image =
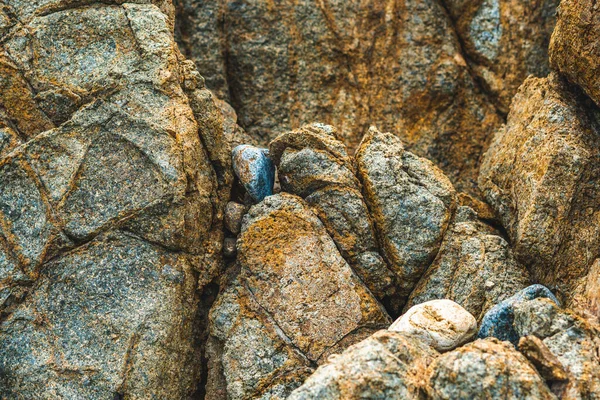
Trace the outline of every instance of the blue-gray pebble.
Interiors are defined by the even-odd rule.
[[[264,198],[273,194],[273,190],[275,175],[275,167],[269,156],[267,149],[259,148],[249,145],[239,145],[233,149],[232,156],[234,172],[248,193],[255,202],[261,202]]]
[[[515,305],[521,302],[531,300],[542,297],[550,299],[560,306],[559,301],[549,289],[542,285],[538,284],[534,284],[520,291],[513,296],[492,307],[483,317],[478,335],[478,338],[494,337],[500,340],[509,341],[516,346],[520,338],[513,326]]]

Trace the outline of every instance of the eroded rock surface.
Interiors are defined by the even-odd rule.
[[[406,300],[422,275],[436,256],[456,206],[456,192],[447,177],[432,163],[405,150],[400,140],[390,133],[382,133],[372,128],[364,138],[356,154],[357,174],[363,186],[363,192],[380,240],[383,254],[393,272],[398,276],[398,294]]]
[[[321,222],[300,198],[286,193],[268,197],[259,204],[252,207],[244,218],[242,232],[238,239],[239,277],[220,296],[211,312],[211,332],[216,348],[210,352],[214,377],[208,387],[209,398],[222,398],[214,394],[222,389],[228,398],[255,398],[268,395],[283,399],[294,388],[300,385],[307,374],[330,354],[341,351],[391,322],[383,308],[363,284],[339,253]]]
[[[456,212],[451,225],[448,229],[438,255],[413,291],[405,308],[434,299],[450,299],[461,305],[480,320],[491,307],[515,293],[529,284],[529,275],[526,269],[515,260],[509,245],[496,229],[478,217],[477,213],[470,207],[459,206]]]
[[[479,179],[480,187],[489,203],[496,211],[508,233],[516,256],[532,273],[533,280],[551,288],[569,306],[585,309],[597,314],[598,292],[592,289],[598,287],[597,269],[591,268],[600,254],[599,215],[600,201],[598,187],[600,176],[600,141],[597,110],[582,96],[575,93],[559,78],[554,76],[547,79],[528,79],[514,98],[506,127],[497,134],[484,159]]]
[[[374,295],[387,306],[394,315],[399,314],[401,305],[396,289],[399,277],[392,272],[380,254],[373,224],[361,192],[361,186],[355,175],[355,168],[351,158],[347,155],[345,147],[335,136],[335,127],[314,124],[282,135],[271,142],[270,152],[278,167],[279,176],[283,190],[303,197],[323,223],[343,256]]]
[[[423,377],[428,366],[438,354],[434,349],[413,336],[402,333],[387,331],[379,331],[367,339],[349,348],[340,355],[332,356],[325,365],[319,367],[313,375],[299,388],[292,393],[289,399],[294,400],[322,399],[327,400],[340,399],[422,399]]]
[[[210,106],[210,97],[198,98],[207,91],[199,85],[193,66],[183,61],[172,36],[173,10],[169,1],[142,1],[130,4],[50,0],[30,2],[11,0],[2,5],[2,113],[2,147],[0,151],[0,372],[0,398],[188,398],[198,389],[202,367],[201,316],[208,311],[201,301],[201,290],[218,272],[222,239],[221,212],[231,178],[229,152],[222,140],[221,116]]]
[[[311,0],[272,2],[261,0],[242,2],[235,0],[208,1],[179,0],[182,46],[207,78],[207,85],[236,109],[240,124],[251,136],[261,138],[265,143],[280,134],[315,121],[321,121],[338,127],[343,141],[353,150],[371,123],[399,135],[411,151],[436,161],[461,189],[474,190],[479,158],[493,132],[502,122],[490,100],[480,89],[471,74],[449,16],[440,2],[435,0],[381,1],[340,0],[325,2]]]

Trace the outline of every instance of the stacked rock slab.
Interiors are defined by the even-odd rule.
[[[320,367],[316,371],[302,386],[292,393],[288,400],[311,400],[315,399],[330,400],[355,399],[422,399],[423,377],[429,365],[438,354],[435,350],[414,336],[396,332],[386,331],[379,331],[367,339],[349,348],[340,355],[332,356],[326,364]]]
[[[169,1],[117,5],[122,1],[82,2],[51,0],[31,2],[12,0],[0,7],[2,26],[2,84],[0,88],[2,132],[13,131],[18,136],[8,141],[12,147],[0,160],[0,398],[68,398],[105,399],[186,398],[196,391],[201,375],[201,347],[199,317],[203,312],[197,290],[213,279],[219,265],[220,219],[222,200],[227,197],[229,151],[222,144],[219,114],[192,97],[203,95],[196,74],[182,59],[172,36],[172,10]]]
[[[360,183],[356,177],[352,159],[347,155],[345,146],[335,138],[336,131],[333,127],[314,124],[279,136],[270,145],[270,153],[276,163],[282,190],[303,197],[323,223],[342,255],[374,295],[395,315],[399,315],[401,303],[396,295],[397,277],[389,268],[379,253],[378,245],[372,221],[361,193]]]
[[[590,101],[572,90],[558,77],[552,76],[546,79],[529,78],[514,98],[506,127],[498,132],[483,161],[479,181],[480,187],[490,205],[495,209],[508,233],[517,259],[529,267],[533,280],[551,288],[567,306],[588,310],[598,315],[598,270],[592,266],[600,256],[600,200],[598,186],[600,179],[600,141],[597,111]]]
[[[461,41],[467,62],[499,110],[504,114],[508,113],[511,100],[524,80],[531,74],[540,77],[546,76],[549,72],[548,53],[548,45],[556,20],[556,8],[561,0],[483,0],[475,1],[453,0],[442,0],[452,19],[457,33]]]
[[[363,193],[378,234],[383,254],[391,269],[398,277],[398,292],[404,304],[422,275],[437,255],[439,248],[456,206],[456,192],[447,177],[429,161],[406,151],[398,138],[390,133],[381,133],[372,127],[361,143],[356,155],[357,173],[363,187]]]
[[[265,0],[238,1],[234,0],[207,1],[180,0],[182,45],[204,75],[209,77],[208,86],[233,105],[238,115],[240,125],[252,136],[267,142],[281,133],[318,121],[337,126],[344,143],[354,150],[371,123],[399,135],[411,151],[436,161],[461,190],[474,190],[479,157],[492,134],[502,122],[490,100],[481,91],[471,74],[449,16],[440,1],[433,0],[381,1],[338,0],[326,2],[311,0],[273,2]]]
[[[211,342],[209,352],[211,369],[206,394],[211,399],[284,398],[305,379],[309,372],[326,359],[329,354],[341,351],[390,323],[386,312],[360,280],[339,253],[320,220],[313,214],[301,198],[284,193],[265,198],[261,203],[252,207],[244,218],[241,234],[238,238],[238,256],[239,270],[236,276],[220,296],[211,311],[210,322]]]
[[[451,224],[447,231],[437,256],[412,292],[405,310],[416,304],[435,299],[449,299],[458,303],[480,320],[491,307],[529,285],[529,275],[526,269],[515,260],[509,245],[497,230],[480,218],[471,207],[459,206]]]

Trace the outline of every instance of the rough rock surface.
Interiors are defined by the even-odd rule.
[[[446,232],[444,240],[436,258],[413,291],[405,308],[434,299],[449,299],[455,301],[480,320],[491,307],[515,293],[529,284],[529,275],[526,269],[515,260],[509,245],[496,229],[481,219],[471,207],[459,206],[456,212],[451,225]]]
[[[277,165],[279,176],[283,190],[303,197],[323,223],[342,255],[374,295],[387,306],[388,310],[394,315],[399,315],[401,304],[396,292],[398,277],[390,269],[379,253],[378,245],[372,221],[361,192],[361,186],[355,175],[355,169],[351,158],[347,155],[345,146],[335,138],[336,132],[333,127],[314,124],[279,136],[270,143],[270,152]]]
[[[2,39],[1,71],[0,226],[0,398],[185,398],[192,395],[200,385],[202,340],[200,335],[202,315],[208,311],[201,302],[202,289],[217,273],[222,235],[220,219],[230,180],[229,151],[223,143],[220,115],[212,107],[210,93],[198,85],[197,73],[179,54],[172,35],[173,10],[168,1],[148,1],[119,5],[122,1],[85,2],[50,0],[32,2],[12,0],[0,7]]]
[[[597,185],[600,180],[600,144],[598,112],[590,102],[570,89],[560,78],[553,76],[547,79],[528,78],[514,98],[506,127],[498,132],[483,161],[479,181],[480,187],[489,203],[495,210],[508,233],[516,256],[531,271],[533,280],[549,287],[569,306],[586,309],[598,315],[598,270],[591,267],[600,255],[600,192]]]
[[[572,82],[579,86],[600,106],[600,37],[598,33],[600,26],[600,11],[595,0],[563,0],[560,5],[559,14],[553,34],[550,46],[550,61],[552,66]]]
[[[451,350],[465,343],[474,338],[477,333],[477,322],[471,314],[458,304],[450,300],[444,299],[440,300],[433,300],[413,306],[404,314],[393,323],[388,329],[392,331],[402,332],[420,337],[423,341],[439,351],[444,351]]]
[[[388,331],[379,331],[367,339],[349,348],[341,354],[330,357],[327,363],[317,369],[315,373],[299,388],[292,393],[288,400],[310,400],[375,399],[417,399],[422,398],[423,380],[427,367],[437,355],[436,351],[415,337],[401,333]]]
[[[502,122],[489,98],[482,93],[467,64],[451,20],[441,2],[434,0],[379,1],[339,0],[325,2],[310,0],[273,2],[264,0],[241,1],[237,0],[204,1],[179,0],[182,46],[207,78],[207,85],[236,109],[241,126],[252,136],[267,142],[282,133],[318,120],[338,127],[344,142],[353,149],[372,123],[400,136],[412,152],[435,160],[452,180],[459,183],[461,189],[474,190],[479,158],[489,139]]]
[[[548,299],[540,298],[519,303],[514,310],[514,326],[519,336],[524,337],[532,335],[540,339],[548,349],[558,360],[567,372],[568,382],[565,387],[559,387],[561,397],[567,399],[595,399],[600,397],[600,327],[568,311],[560,309],[555,303]]]
[[[400,139],[389,133],[381,133],[372,127],[364,138],[356,154],[357,170],[358,176],[363,185],[363,192],[380,240],[383,254],[393,272],[399,277],[398,286],[399,295],[406,301],[415,285],[437,254],[444,235],[456,206],[456,192],[447,177],[428,160],[418,157],[404,149]]]
[[[211,332],[214,346],[210,353],[213,365],[208,387],[209,398],[222,398],[214,393],[224,389],[227,398],[255,398],[279,391],[275,398],[285,398],[285,394],[301,384],[307,373],[331,353],[340,351],[390,323],[387,314],[341,256],[320,221],[300,198],[286,193],[267,197],[261,204],[252,207],[244,218],[242,232],[238,239],[239,276],[220,296],[211,312]]]
[[[444,399],[521,399],[533,400],[556,398],[535,369],[522,354],[515,350],[511,344],[493,339],[484,339],[475,341],[453,351],[444,354],[434,360],[430,367],[430,375],[426,386],[429,398],[433,400]]]
[[[538,284],[534,284],[520,291],[516,294],[492,307],[484,316],[481,322],[478,336],[479,338],[494,337],[504,341],[510,341],[513,345],[517,346],[520,336],[515,327],[514,322],[514,309],[521,303],[537,298],[546,298],[558,304],[557,300],[550,290],[543,286]]]
[[[268,150],[248,145],[241,145],[234,148],[232,152],[233,168],[237,177],[247,192],[255,202],[260,202],[266,197],[273,194],[273,188],[275,180],[275,167],[269,157]]]
[[[461,41],[466,60],[477,78],[500,111],[507,114],[511,100],[524,80],[531,74],[540,77],[546,76],[549,72],[548,53],[548,45],[556,20],[556,8],[561,0],[481,0],[475,1],[453,0],[442,0],[454,22],[455,29]]]

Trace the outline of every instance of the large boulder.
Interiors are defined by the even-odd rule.
[[[531,270],[533,280],[541,283],[553,290],[566,305],[588,310],[598,315],[598,268],[593,268],[594,263],[600,256],[600,192],[597,185],[600,180],[600,132],[596,110],[585,97],[573,92],[560,78],[553,76],[547,79],[530,78],[522,86],[513,101],[506,127],[498,132],[483,161],[479,181],[480,187],[490,205],[494,208],[507,231],[517,259]]]
[[[266,142],[280,134],[318,120],[338,127],[343,141],[353,150],[372,123],[399,135],[411,151],[435,160],[449,176],[463,188],[473,190],[479,158],[492,134],[502,121],[491,101],[480,89],[469,68],[451,20],[441,2],[434,0],[408,0],[401,3],[353,0],[317,1],[311,0],[273,2],[265,0],[224,0],[218,1],[178,0],[182,49],[197,63],[200,71],[208,77],[207,86],[230,102],[237,112],[240,124],[249,134]],[[531,22],[524,22],[527,26],[541,24],[533,15]],[[483,41],[486,33],[479,33]],[[513,64],[519,66],[520,57]],[[533,71],[527,69],[521,76]],[[518,43],[515,47],[527,47]]]
[[[600,37],[597,32],[600,27],[600,11],[595,0],[561,0],[556,27],[552,35],[550,46],[550,64],[570,81],[578,85],[594,100],[596,104],[600,106]]]
[[[0,291],[0,398],[187,398],[197,391],[202,373],[202,316],[208,311],[200,295],[220,267],[221,211],[231,177],[227,145],[223,142],[221,118],[191,65],[182,60],[172,35],[173,11],[169,1],[148,1],[119,5],[122,1],[88,2],[49,0],[32,2],[13,0],[1,6],[3,36],[1,57],[2,138],[14,134],[0,152]]]
[[[333,356],[310,377],[301,387],[294,391],[288,399],[292,400],[393,399],[421,399],[424,386],[424,378],[428,366],[438,354],[435,350],[416,337],[402,333],[387,331],[379,331],[367,339],[349,348],[340,355]]]
[[[291,390],[300,385],[312,368],[326,360],[328,355],[339,351],[390,324],[389,316],[342,257],[320,221],[299,197],[283,193],[268,197],[250,209],[244,220],[241,233],[238,239],[238,276],[219,297],[211,311],[210,324],[211,340],[214,344],[209,352],[211,369],[207,391],[209,398],[284,398]]]
[[[447,231],[437,256],[412,292],[405,309],[424,302],[436,299],[449,299],[458,303],[480,320],[491,307],[514,294],[529,284],[529,275],[527,270],[516,261],[509,244],[491,224],[480,218],[477,212],[470,207],[459,206]]]
[[[398,276],[398,293],[404,303],[419,280],[436,256],[457,204],[456,192],[447,177],[429,161],[405,150],[399,138],[389,133],[381,133],[372,127],[364,138],[356,154],[357,174],[363,186],[363,193],[380,240],[383,254],[393,272]]]
[[[501,342],[496,339],[486,339],[476,341],[438,357],[430,366],[430,374],[426,386],[429,399],[435,400],[442,399],[524,399],[531,400],[552,399],[556,398],[539,374],[526,358],[509,343]]]
[[[395,315],[399,314],[401,305],[396,292],[398,276],[392,272],[380,254],[373,224],[361,192],[361,186],[355,175],[355,169],[351,158],[347,155],[345,146],[335,138],[336,130],[332,127],[319,124],[314,124],[278,136],[270,145],[270,153],[277,165],[282,190],[303,197],[323,223],[342,255],[373,294]]]

